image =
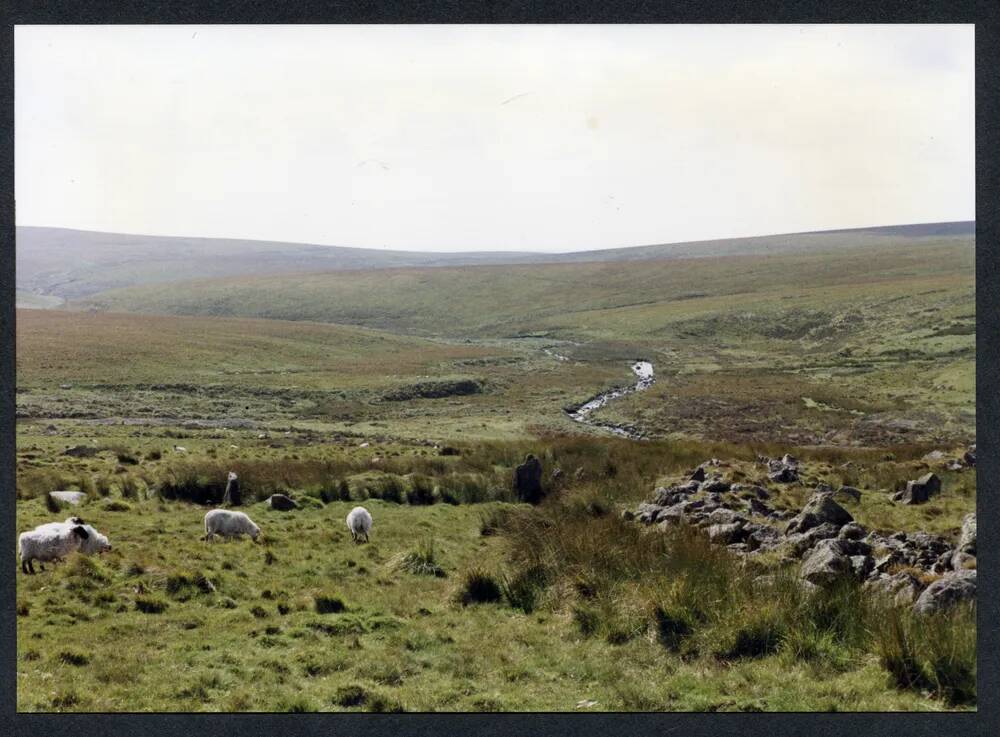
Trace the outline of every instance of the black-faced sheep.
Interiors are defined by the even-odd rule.
[[[347,516],[346,521],[347,526],[352,535],[352,539],[355,543],[359,542],[362,537],[364,542],[368,542],[368,536],[372,526],[372,518],[370,513],[363,507],[359,506],[352,509]]]
[[[67,555],[76,551],[86,554],[101,553],[112,549],[108,539],[78,517],[72,517],[63,522],[46,523],[20,535],[18,541],[22,572],[26,574],[35,574],[33,562],[38,560],[40,569],[44,571],[43,562],[62,560]]]

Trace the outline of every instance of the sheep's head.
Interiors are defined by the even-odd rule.
[[[81,551],[87,554],[100,553],[106,552],[113,549],[107,537],[97,531],[89,525],[84,525],[74,529],[74,533],[78,529],[83,531],[81,546]]]
[[[237,480],[237,474],[234,472],[230,471],[228,474],[228,481],[233,481]]]

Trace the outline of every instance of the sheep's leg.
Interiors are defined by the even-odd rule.
[[[29,559],[28,562],[29,573],[33,575],[35,574],[34,566],[33,565],[33,559]]]
[[[28,562],[27,560],[22,560],[21,563],[21,569],[23,574],[28,575],[29,571],[27,566]]]
[[[39,560],[39,567],[40,571],[44,572],[45,571],[44,566],[41,560]]]

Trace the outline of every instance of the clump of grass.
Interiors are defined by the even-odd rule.
[[[71,650],[63,650],[58,655],[58,659],[61,663],[78,667],[81,667],[89,664],[91,657],[87,654],[79,651]]]
[[[480,514],[480,534],[483,536],[490,536],[498,534],[508,522],[511,516],[511,511],[508,507],[502,506],[498,506]]]
[[[897,688],[922,691],[928,690],[952,705],[974,703],[976,699],[976,645],[975,606],[964,605],[945,612],[920,616],[905,608],[887,606],[878,612],[874,624],[874,647],[882,666],[889,674],[891,684]]]
[[[149,614],[160,614],[168,608],[168,603],[160,597],[154,596],[138,596],[135,600],[135,607],[138,611]]]
[[[510,606],[531,614],[536,608],[542,593],[550,581],[550,575],[547,569],[541,565],[532,565],[510,576],[504,576],[501,582],[501,589]]]
[[[465,606],[480,603],[493,603],[501,601],[502,593],[500,585],[494,576],[481,569],[475,568],[466,572],[463,578],[456,596],[458,602]]]
[[[132,507],[126,502],[119,500],[111,500],[104,503],[103,508],[105,511],[114,512],[127,512],[132,510]]]
[[[369,693],[365,688],[357,684],[350,684],[337,689],[332,699],[333,704],[346,708],[360,706],[364,705],[369,700]]]
[[[785,635],[785,628],[778,613],[765,608],[746,612],[746,616],[714,635],[715,642],[711,650],[716,658],[723,661],[747,658],[758,658],[777,652]]]
[[[442,578],[447,575],[443,568],[437,563],[435,549],[434,540],[430,539],[420,544],[417,549],[397,556],[390,562],[390,566],[398,570],[402,570],[419,575],[429,575]]]
[[[676,607],[653,605],[652,619],[658,641],[669,650],[675,652],[679,651],[687,638],[693,634],[695,624],[694,619],[690,611]]]
[[[338,595],[327,593],[322,594],[318,594],[314,596],[314,607],[316,612],[320,614],[340,613],[346,611],[347,607],[343,599]]]

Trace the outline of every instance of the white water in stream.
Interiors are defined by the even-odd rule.
[[[631,369],[638,379],[636,384],[622,388],[613,389],[597,396],[582,405],[575,410],[567,413],[574,420],[583,423],[601,427],[621,436],[633,438],[638,437],[635,433],[623,427],[609,423],[600,423],[590,419],[590,415],[613,400],[634,392],[646,391],[655,381],[654,370],[652,363],[648,361],[640,360],[631,365]]]

